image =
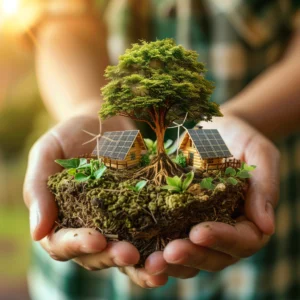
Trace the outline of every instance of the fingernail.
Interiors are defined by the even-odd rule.
[[[30,212],[30,228],[31,236],[33,237],[34,232],[36,228],[39,223],[40,219],[39,211],[38,210],[36,202],[35,204],[31,205]]]

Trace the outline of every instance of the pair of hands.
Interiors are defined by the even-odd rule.
[[[253,128],[235,116],[227,116],[203,127],[208,128],[217,128],[234,156],[246,162],[257,166],[250,181],[250,186],[245,203],[245,216],[239,219],[235,226],[214,222],[205,222],[194,226],[190,233],[189,239],[171,241],[163,252],[155,252],[148,257],[144,268],[137,269],[133,267],[139,260],[138,250],[131,244],[125,241],[117,242],[107,242],[104,236],[95,230],[86,228],[74,229],[64,229],[54,232],[57,210],[53,195],[47,189],[47,182],[48,176],[60,171],[60,167],[54,162],[55,159],[75,157],[83,153],[91,153],[94,144],[81,145],[90,138],[81,129],[96,133],[98,129],[98,119],[88,115],[78,117],[72,118],[59,124],[39,139],[30,152],[28,166],[24,186],[24,199],[27,206],[30,210],[30,221],[32,238],[40,243],[53,259],[61,261],[73,260],[88,270],[99,270],[110,267],[117,267],[126,274],[137,284],[145,288],[150,288],[162,286],[167,282],[169,276],[180,278],[189,278],[195,276],[200,270],[217,271],[235,263],[241,258],[248,257],[262,248],[267,242],[275,230],[274,209],[277,203],[279,186],[279,153],[272,143]],[[103,124],[103,131],[124,130],[132,128],[132,124],[114,118]]]

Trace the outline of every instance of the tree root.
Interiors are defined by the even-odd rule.
[[[179,176],[183,173],[183,169],[175,163],[165,154],[160,154],[154,158],[151,162],[150,165],[142,169],[134,175],[134,178],[137,178],[144,177],[152,181],[157,185],[165,184],[166,182],[166,178],[169,177]]]

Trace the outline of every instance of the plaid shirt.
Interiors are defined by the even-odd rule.
[[[138,38],[157,39],[172,37],[179,43],[198,52],[200,61],[206,62],[208,70],[208,78],[215,82],[216,88],[212,99],[220,104],[231,98],[261,72],[279,59],[294,28],[295,16],[299,15],[299,5],[296,1],[280,0],[267,1],[253,0],[229,0],[225,1],[213,0],[150,0],[146,1],[112,0],[97,1],[109,26],[109,45],[112,62],[127,48],[130,42]],[[277,232],[268,245],[255,255],[217,273],[200,272],[198,276],[187,280],[170,279],[166,286],[152,290],[145,290],[138,287],[116,269],[94,272],[87,271],[72,262],[58,262],[51,260],[38,244],[33,245],[33,262],[28,275],[31,295],[33,300],[54,300],[132,299],[300,299],[300,139],[298,135],[288,137],[278,145],[282,154],[281,199],[277,212]],[[132,34],[131,28],[139,28],[139,32]],[[134,10],[134,3],[140,12]],[[137,20],[139,25],[133,26]]]

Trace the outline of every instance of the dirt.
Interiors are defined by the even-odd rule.
[[[108,169],[101,179],[85,182],[78,182],[65,170],[50,177],[47,185],[55,196],[59,211],[57,231],[61,228],[95,228],[106,236],[108,240],[127,240],[137,247],[141,255],[138,267],[143,266],[147,256],[155,251],[163,250],[168,243],[174,239],[187,238],[190,230],[193,225],[206,221],[214,221],[234,224],[236,219],[240,214],[247,185],[247,180],[239,180],[236,185],[220,183],[217,176],[224,175],[218,171],[196,172],[192,183],[187,191],[180,193],[175,193],[164,189],[160,186],[150,182],[138,193],[127,188],[128,185],[133,186],[140,180],[145,178],[132,179],[139,169],[117,170]],[[206,177],[212,177],[217,187],[213,190],[201,189],[199,182]]]

